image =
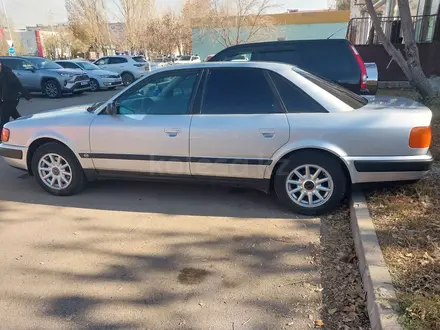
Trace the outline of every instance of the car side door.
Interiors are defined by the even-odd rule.
[[[101,58],[94,62],[94,64],[98,66],[102,69],[107,69],[109,61],[109,57],[104,57],[102,58]]]
[[[107,67],[106,69],[113,72],[120,74],[125,71],[128,61],[128,59],[121,57],[110,57],[108,63]]]
[[[136,83],[114,100],[117,110],[117,114],[112,116],[104,112],[99,114],[92,123],[90,129],[90,142],[91,152],[89,156],[93,159],[96,170],[102,174],[114,174],[119,177],[121,173],[164,175],[190,175],[189,164],[189,128],[192,115],[191,111],[193,96],[200,80],[201,70],[174,70],[155,74]]]
[[[193,116],[190,129],[190,155],[191,159],[190,168],[193,176],[251,179],[263,179],[266,167],[271,164],[271,158],[275,152],[289,141],[289,124],[285,113],[270,83],[268,75],[264,70],[255,68],[237,68],[212,68],[206,75],[203,94],[199,113]]]
[[[16,59],[17,62],[15,68],[15,72],[17,76],[20,80],[23,86],[24,87],[29,90],[41,90],[41,77],[38,69],[35,68],[33,64],[25,60],[21,59]]]

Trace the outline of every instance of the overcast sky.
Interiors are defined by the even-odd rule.
[[[46,24],[61,23],[67,21],[67,15],[64,4],[65,0],[2,0],[4,1],[9,18],[13,23],[15,28],[21,28],[38,24]],[[280,11],[284,11],[289,8],[290,9],[296,8],[302,10],[320,9],[327,8],[327,0],[275,0],[280,7]],[[156,5],[158,9],[170,8],[179,9],[184,0],[156,0]],[[106,1],[110,2],[113,0],[108,0]]]

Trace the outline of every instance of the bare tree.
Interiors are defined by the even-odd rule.
[[[403,34],[405,45],[405,50],[406,60],[399,50],[397,50],[383,31],[378,17],[373,5],[372,0],[365,0],[367,9],[372,21],[372,23],[379,40],[383,45],[388,54],[394,59],[409,80],[410,84],[416,88],[424,99],[434,96],[434,92],[421,67],[418,49],[414,36],[414,29],[408,0],[398,0],[401,23],[401,27]]]
[[[69,19],[69,26],[74,36],[90,47],[99,51],[106,52],[106,47],[111,45],[107,19],[104,11],[103,0],[66,0],[66,8]]]
[[[118,9],[117,18],[124,23],[125,48],[130,51],[139,50],[142,48],[142,42],[140,39],[140,34],[147,29],[148,20],[152,18],[154,9],[152,0],[112,0]]]
[[[223,0],[215,3],[208,18],[202,19],[198,22],[204,27],[204,34],[209,36],[225,47],[238,44],[257,41],[266,39],[273,35],[275,30],[272,19],[266,15],[270,9],[275,8],[274,0]]]

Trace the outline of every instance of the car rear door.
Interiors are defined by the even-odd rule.
[[[270,164],[272,155],[289,140],[289,126],[287,118],[267,79],[267,73],[260,68],[217,68],[211,69],[207,72],[205,85],[199,113],[193,116],[190,129],[190,164],[191,174],[196,176],[224,178],[263,179],[266,167]]]
[[[120,74],[126,70],[127,68],[128,61],[127,58],[119,57],[110,57],[108,63],[107,67],[106,69],[113,72]]]
[[[113,116],[102,113],[93,121],[90,130],[90,136],[91,152],[89,156],[93,161],[96,169],[99,173],[120,176],[122,174],[189,175],[189,130],[191,118],[191,107],[193,94],[199,82],[201,70],[194,69],[190,70],[177,70],[158,73],[136,83],[115,100],[119,112]]]

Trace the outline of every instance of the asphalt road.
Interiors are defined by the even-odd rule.
[[[319,270],[313,259],[314,250],[320,239],[320,219],[300,217],[284,210],[270,196],[254,191],[240,191],[214,186],[191,186],[155,183],[117,182],[99,182],[91,184],[83,193],[72,197],[54,197],[42,191],[26,173],[10,168],[0,161],[0,329],[223,329],[308,329],[320,315],[322,293]],[[53,101],[37,96],[31,105],[22,100],[18,109],[23,115],[45,110],[106,99],[112,92],[102,92]]]

